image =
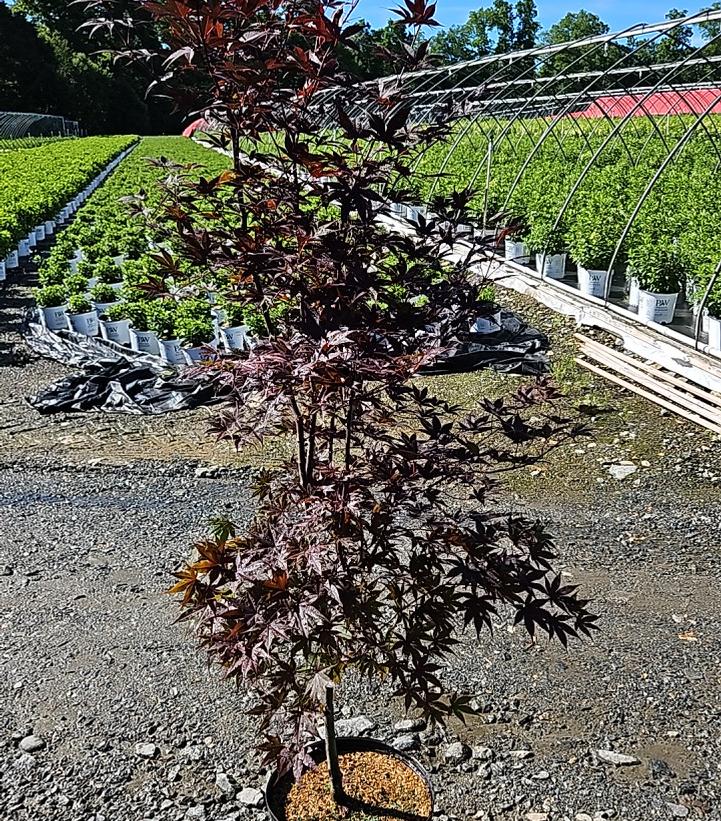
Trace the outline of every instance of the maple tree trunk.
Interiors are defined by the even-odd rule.
[[[338,804],[343,804],[345,797],[342,784],[342,779],[337,750],[334,717],[334,685],[328,684],[326,688],[325,726],[326,744],[326,757],[331,780],[333,799]]]

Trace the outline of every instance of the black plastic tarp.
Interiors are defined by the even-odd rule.
[[[528,325],[512,311],[501,310],[499,328],[489,333],[467,333],[463,338],[447,345],[448,352],[422,371],[425,374],[434,375],[468,372],[489,368],[501,373],[525,375],[542,375],[550,372],[550,363],[546,353],[550,346],[548,338],[538,330]]]
[[[41,325],[33,314],[24,325],[27,345],[38,354],[79,368],[79,372],[59,380],[28,399],[29,403],[41,413],[80,411],[103,411],[151,415],[208,405],[221,401],[217,386],[194,373],[179,373],[156,357],[135,352],[116,344],[66,331],[50,332]],[[446,345],[447,352],[422,373],[432,375],[466,372],[489,368],[502,373],[528,375],[541,375],[549,372],[549,362],[545,352],[549,346],[547,336],[527,325],[512,312],[503,310],[499,330],[484,334],[470,333]]]
[[[80,371],[55,382],[27,400],[41,413],[97,410],[147,415],[159,414],[211,404],[222,399],[214,385],[196,376],[181,376],[172,368],[165,365],[159,358],[131,351],[113,343],[65,331],[51,332],[35,322],[29,321],[25,327],[25,341],[31,349],[42,356],[54,359],[67,365],[79,367]]]

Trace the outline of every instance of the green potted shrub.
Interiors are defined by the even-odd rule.
[[[61,285],[68,273],[68,265],[66,261],[62,261],[54,257],[50,257],[42,262],[39,272],[38,279],[41,287],[52,285]]]
[[[42,321],[46,328],[52,331],[68,329],[67,304],[67,294],[65,288],[59,284],[54,284],[35,289],[34,294],[38,306],[42,309],[41,313]]]
[[[126,303],[126,315],[130,321],[130,328],[129,332],[131,348],[136,351],[153,355],[159,357],[159,343],[156,334],[150,330],[148,320],[148,302],[136,301]]]
[[[158,338],[160,357],[170,365],[178,365],[186,362],[181,343],[182,341],[176,333],[177,306],[174,301],[167,299],[151,301],[147,306],[148,328],[155,333]]]
[[[97,336],[99,331],[98,318],[97,312],[93,308],[88,298],[83,293],[76,293],[69,296],[67,312],[71,327],[75,332],[90,337]]]
[[[195,364],[204,359],[204,350],[208,348],[214,338],[213,323],[209,316],[202,318],[198,318],[191,316],[187,316],[178,319],[176,326],[176,333],[182,340],[182,347],[186,363],[190,365]]]
[[[250,344],[248,335],[250,330],[249,326],[245,323],[244,308],[239,304],[226,299],[219,304],[219,336],[228,350],[239,350],[248,348]]]
[[[603,223],[601,214],[592,218],[586,213],[573,220],[569,230],[568,241],[569,252],[578,269],[578,281],[579,289],[582,293],[600,298],[605,298],[609,277],[609,268],[617,240],[617,236],[613,235]]]
[[[481,288],[478,295],[479,309],[479,313],[472,327],[472,332],[480,334],[485,334],[497,332],[501,327],[501,310],[496,301],[496,291],[493,285],[489,284]]]
[[[511,261],[520,265],[529,265],[531,258],[526,239],[528,232],[528,226],[523,218],[515,214],[511,214],[507,221],[507,227],[503,230],[504,244],[504,257],[507,261]]]
[[[565,275],[567,255],[565,237],[561,228],[554,228],[555,221],[551,216],[545,217],[540,216],[532,221],[527,240],[528,249],[535,257],[536,269],[543,278],[554,279],[562,279]]]
[[[116,290],[120,290],[123,285],[123,272],[114,259],[110,257],[104,257],[95,264],[94,272],[98,282],[109,285]]]
[[[96,311],[101,315],[111,306],[117,304],[118,300],[118,293],[111,285],[100,282],[90,289],[90,297]]]
[[[63,281],[63,285],[68,295],[68,296],[88,293],[88,278],[80,274],[68,274]]]
[[[656,236],[647,236],[633,244],[628,253],[628,273],[630,277],[637,280],[639,285],[638,316],[642,321],[667,324],[673,321],[679,293],[688,271],[688,267],[684,258],[677,245],[669,238],[663,238]]]
[[[130,346],[130,321],[127,310],[127,304],[121,301],[117,301],[108,307],[99,321],[100,333],[103,339],[125,346]]]

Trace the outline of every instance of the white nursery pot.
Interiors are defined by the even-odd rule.
[[[53,235],[55,228],[55,223],[53,220],[49,220],[44,223],[44,227],[46,236]]]
[[[640,287],[638,279],[632,276],[629,281],[629,287],[628,300],[629,308],[634,309],[638,309],[639,299],[639,293]]]
[[[129,331],[130,321],[126,319],[113,321],[103,320],[99,320],[100,333],[103,339],[122,345],[130,345],[130,335]]]
[[[223,339],[226,345],[229,350],[237,350],[249,347],[248,332],[249,328],[243,325],[221,329]]]
[[[115,291],[120,291],[123,287],[124,284],[122,281],[115,283],[109,283],[110,287]]]
[[[66,313],[67,305],[52,307],[42,307],[42,315],[43,323],[48,330],[55,331],[68,329],[68,317]]]
[[[180,339],[173,339],[171,340],[160,340],[160,352],[161,358],[169,364],[174,365],[185,364],[186,361]]]
[[[653,322],[663,324],[667,324],[673,321],[678,295],[678,293],[666,294],[662,294],[650,292],[640,289],[639,292],[639,298],[638,315],[641,320],[647,322]]]
[[[46,223],[42,223],[42,224],[35,227],[34,232],[37,242],[44,241],[46,237],[45,224]]]
[[[94,302],[92,303],[96,312],[100,315],[106,312],[109,307],[120,304],[122,301],[116,300],[111,302]]]
[[[5,262],[4,260],[0,260],[0,281],[4,281],[6,278],[6,269]]]
[[[541,273],[542,277],[553,279],[562,279],[565,274],[567,255],[566,253],[549,255],[543,254],[536,254],[535,258],[537,270]]]
[[[17,253],[18,257],[27,257],[30,252],[30,245],[27,238],[21,240],[18,245]]]
[[[130,327],[130,344],[132,349],[139,352],[152,354],[158,357],[160,352],[157,336],[154,332],[148,331],[139,331]]]
[[[606,291],[606,286],[609,276],[608,270],[587,269],[578,264],[578,278],[579,290],[585,294],[604,299]]]
[[[482,334],[487,334],[497,332],[501,327],[501,313],[500,310],[490,316],[481,316],[477,317],[471,329],[473,333]]]
[[[711,316],[708,317],[708,346],[718,352],[721,352],[721,320]]]
[[[123,254],[113,257],[113,260],[116,266],[121,267],[124,262],[126,258],[127,257]]]
[[[704,309],[701,320],[701,330],[706,333],[709,333],[710,329],[710,316],[707,309]]]
[[[203,360],[204,356],[203,351],[205,346],[200,346],[196,347],[192,347],[182,348],[186,364],[189,365],[193,365]]]
[[[95,310],[79,314],[67,314],[72,330],[80,334],[90,337],[97,336],[99,331],[98,316]]]
[[[5,260],[5,264],[7,271],[18,267],[19,263],[19,256],[17,250],[14,250],[8,254]]]
[[[505,239],[505,259],[508,261],[512,261],[520,265],[526,265],[530,263],[530,254],[527,245],[523,242],[510,239]]]
[[[37,245],[38,241],[35,230],[30,231],[27,237],[27,241],[29,248],[33,248]]]

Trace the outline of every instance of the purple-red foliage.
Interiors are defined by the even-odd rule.
[[[179,260],[191,263],[207,277],[228,277],[231,298],[262,313],[267,332],[248,353],[219,357],[209,366],[232,397],[213,425],[215,434],[240,446],[279,436],[294,443],[292,460],[256,478],[257,512],[242,534],[227,522],[197,548],[199,556],[176,575],[185,617],[195,620],[202,645],[227,673],[253,690],[267,760],[304,765],[303,743],[314,735],[327,681],[338,682],[348,669],[387,679],[407,704],[438,720],[470,710],[464,696],[445,691],[441,667],[452,659],[459,628],[481,633],[506,609],[523,629],[566,642],[595,627],[586,601],[553,570],[554,544],[541,523],[498,510],[486,500],[500,473],[534,462],[582,430],[554,412],[555,388],[543,381],[525,385],[507,399],[480,399],[471,414],[438,398],[414,380],[420,368],[440,356],[447,341],[468,330],[478,308],[477,264],[485,251],[478,242],[455,254],[471,220],[468,191],[433,201],[434,216],[409,222],[407,236],[390,232],[383,222],[392,202],[413,201],[412,161],[424,147],[446,134],[454,113],[414,124],[401,79],[352,86],[335,59],[340,45],[352,47],[354,27],[345,25],[345,4],[323,0],[142,0],[136,5],[163,27],[168,54],[144,56],[165,62],[159,87],[187,111],[207,113],[218,123],[217,146],[230,148],[234,168],[216,178],[197,181],[171,172],[161,221],[174,252],[156,256],[162,271],[176,275]],[[427,48],[418,35],[421,25],[434,25],[434,6],[425,0],[405,0],[399,19],[417,31],[407,54],[408,71],[423,65]],[[321,131],[319,123],[331,113],[334,125]]]

